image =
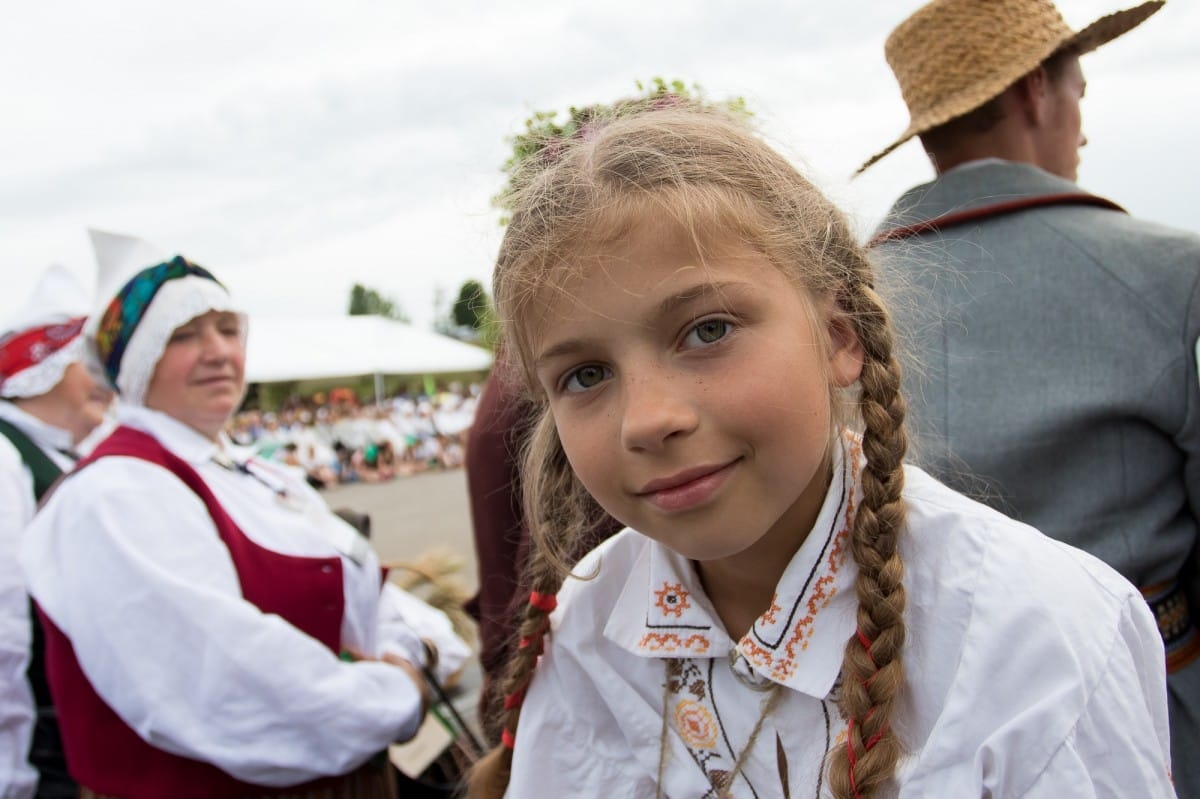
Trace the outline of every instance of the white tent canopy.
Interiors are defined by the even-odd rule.
[[[255,317],[250,320],[247,348],[246,378],[248,382],[264,382],[353,377],[365,375],[415,375],[483,371],[491,368],[492,356],[488,351],[440,334],[415,328],[408,324],[375,316],[342,316],[313,318]]]

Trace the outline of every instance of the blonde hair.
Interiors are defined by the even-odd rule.
[[[861,341],[865,356],[855,402],[838,402],[839,422],[861,428],[865,465],[861,481],[863,497],[851,535],[851,550],[857,565],[858,629],[845,650],[840,708],[850,724],[848,737],[829,756],[829,780],[836,797],[869,797],[894,774],[900,746],[888,723],[904,677],[900,656],[905,636],[903,567],[896,544],[904,520],[902,463],[907,447],[900,379],[889,316],[875,290],[871,266],[841,213],[783,157],[753,134],[745,123],[708,108],[681,107],[618,117],[583,139],[570,141],[547,162],[534,164],[517,180],[509,204],[514,211],[500,251],[494,279],[494,293],[507,349],[521,360],[529,393],[542,410],[525,447],[525,512],[533,543],[527,568],[527,585],[540,597],[555,595],[561,587],[573,542],[593,526],[600,510],[571,470],[531,368],[532,304],[549,291],[565,291],[565,280],[580,269],[590,250],[622,233],[648,206],[670,215],[690,232],[701,254],[713,238],[706,229],[733,236],[761,251],[810,298],[813,309],[825,307]],[[547,603],[538,600],[527,605],[520,629],[521,642],[498,689],[506,696],[504,728],[510,744],[516,735],[522,698],[532,678],[548,623]],[[478,764],[471,778],[471,797],[500,797],[507,786],[512,750],[503,745]]]

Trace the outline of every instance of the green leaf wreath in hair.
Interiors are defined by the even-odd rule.
[[[628,113],[638,113],[676,106],[684,102],[726,111],[739,116],[753,116],[742,97],[709,102],[699,84],[689,84],[677,79],[669,81],[655,76],[647,83],[635,81],[638,93],[609,103],[596,103],[583,106],[569,106],[563,120],[560,111],[535,111],[525,122],[523,131],[506,139],[512,146],[512,153],[502,166],[506,181],[504,189],[492,198],[492,205],[502,211],[501,226],[507,226],[511,209],[509,198],[517,187],[518,178],[529,159],[539,157],[546,163],[552,163],[557,157],[565,140],[588,137],[589,133],[607,121]]]

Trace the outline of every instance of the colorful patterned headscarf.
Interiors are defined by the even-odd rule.
[[[191,263],[181,256],[177,256],[171,260],[142,270],[126,283],[108,305],[103,313],[95,336],[97,353],[110,384],[115,388],[122,358],[133,335],[158,291],[168,282],[191,275],[210,280],[225,288],[212,274],[202,267]]]

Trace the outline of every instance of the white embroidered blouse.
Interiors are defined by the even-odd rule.
[[[844,646],[855,630],[855,566],[847,542],[856,504],[857,453],[835,459],[834,478],[814,528],[786,568],[772,604],[741,641],[730,641],[688,561],[629,528],[600,546],[574,570],[595,580],[568,579],[554,615],[550,641],[525,701],[516,740],[509,797],[707,797],[745,747],[772,684],[782,685],[782,700],[769,715],[730,793],[735,797],[828,797],[824,758],[847,729],[836,702]],[[905,751],[886,797],[1174,797],[1170,782],[1164,653],[1155,621],[1138,591],[1101,562],[951,491],[915,467],[906,468],[907,530],[901,541],[908,601],[904,665],[907,681],[891,723]],[[656,793],[665,702],[669,731],[661,794]]]

